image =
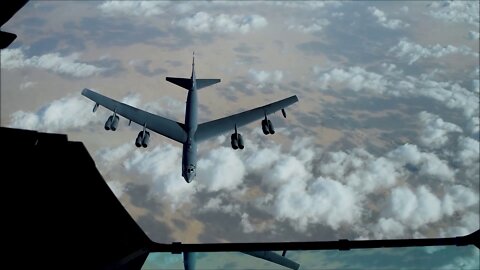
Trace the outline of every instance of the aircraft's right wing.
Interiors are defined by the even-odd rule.
[[[219,119],[203,123],[199,125],[196,132],[195,139],[199,142],[212,137],[217,136],[224,133],[228,131],[233,131],[235,127],[239,127],[250,123],[256,120],[263,118],[268,115],[285,108],[289,106],[298,101],[297,95],[296,97],[295,95],[290,97],[270,104],[247,111],[236,114]]]
[[[185,142],[187,137],[186,133],[182,124],[174,121],[136,108],[117,101],[85,88],[81,94],[110,110],[116,112],[116,114],[120,115],[128,119],[157,133],[181,143]]]

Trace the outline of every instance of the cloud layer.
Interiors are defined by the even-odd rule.
[[[194,33],[220,33],[224,34],[231,33],[239,33],[243,34],[263,28],[268,24],[266,19],[263,17],[255,14],[251,15],[226,15],[228,14],[210,15],[209,13],[201,11],[190,17],[172,21],[172,24],[183,28]]]
[[[89,64],[79,62],[80,54],[76,53],[66,56],[62,56],[58,53],[51,53],[38,56],[26,57],[22,49],[20,47],[15,49],[5,49],[1,51],[1,63],[2,69],[15,69],[31,67],[42,69],[62,75],[67,75],[80,78],[88,77],[98,75],[106,70],[105,68],[99,67]]]

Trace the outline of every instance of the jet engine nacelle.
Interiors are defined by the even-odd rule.
[[[107,130],[110,130],[111,125],[113,117],[114,116],[110,116],[107,120],[104,127],[106,131]]]
[[[237,139],[238,143],[238,148],[240,149],[244,149],[244,143],[243,138],[241,134],[238,134],[238,141]]]
[[[231,145],[234,150],[240,149],[244,149],[244,143],[242,135],[238,133],[233,133],[231,136]]]
[[[262,120],[261,122],[262,130],[264,134],[264,135],[268,135],[269,134],[269,130],[267,120]]]
[[[114,116],[116,117],[113,117],[111,123],[110,128],[113,132],[114,131],[117,129],[119,121],[119,117],[118,116]]]
[[[142,146],[143,138],[143,131],[140,131],[135,141],[135,143],[136,147],[140,147]]]
[[[274,127],[271,121],[267,119],[263,119],[261,123],[262,127],[262,130],[265,135],[271,134],[275,134],[275,133]]]
[[[116,116],[114,118],[113,114],[111,117],[110,115],[106,122],[104,127],[106,131],[107,130],[110,130],[115,131],[118,126],[119,118],[120,117]]]
[[[145,149],[147,147],[150,139],[150,133],[147,131],[146,130],[142,140],[142,145]]]
[[[231,147],[235,150],[237,150],[239,147],[237,137],[235,133],[234,132],[231,136]]]
[[[269,120],[267,120],[267,122],[269,133],[273,135],[274,134],[275,134],[274,126],[273,125],[271,121]]]

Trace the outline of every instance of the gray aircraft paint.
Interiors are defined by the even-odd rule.
[[[151,130],[183,144],[182,157],[182,177],[189,183],[196,177],[197,151],[197,143],[202,141],[219,135],[232,130],[238,140],[240,133],[237,133],[237,128],[263,118],[267,121],[267,115],[271,114],[277,111],[281,110],[285,118],[286,116],[284,108],[298,101],[298,97],[294,96],[260,107],[204,123],[198,124],[198,90],[205,87],[218,83],[221,79],[197,79],[195,73],[195,59],[193,56],[192,67],[192,73],[190,78],[186,78],[166,77],[166,80],[188,90],[185,113],[185,122],[181,123],[150,113],[117,101],[86,88],[82,92],[83,95],[95,102],[94,113],[100,105],[114,112],[113,117],[114,118],[120,115],[138,124],[143,127],[143,134],[141,131],[136,139],[142,142],[148,132],[147,130]],[[116,124],[107,129],[116,130]],[[110,125],[108,119],[105,128]],[[148,143],[148,139],[144,146],[145,148]]]

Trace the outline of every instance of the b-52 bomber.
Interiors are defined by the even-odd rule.
[[[82,90],[81,94],[95,102],[93,113],[101,105],[113,112],[104,125],[105,129],[115,131],[119,122],[119,115],[129,119],[129,126],[132,121],[144,127],[139,133],[135,142],[136,147],[147,147],[150,140],[150,130],[183,144],[182,167],[182,175],[188,184],[195,178],[196,174],[197,152],[197,143],[201,142],[207,139],[218,136],[229,131],[234,131],[231,135],[231,147],[234,149],[244,149],[244,141],[242,135],[238,132],[238,128],[252,122],[263,118],[261,125],[264,135],[275,134],[274,126],[267,116],[280,110],[285,118],[286,116],[285,108],[298,101],[298,99],[296,95],[259,107],[246,111],[208,122],[198,124],[198,99],[197,92],[201,89],[220,82],[220,79],[197,79],[195,73],[195,58],[193,55],[191,78],[166,77],[166,80],[188,90],[185,115],[185,123],[180,123],[139,109],[117,101],[86,88]]]

